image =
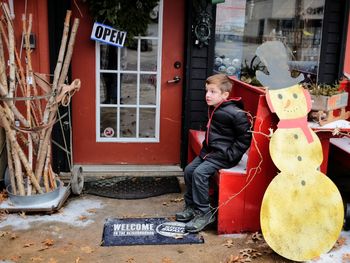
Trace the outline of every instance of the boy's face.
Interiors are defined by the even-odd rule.
[[[206,97],[205,95],[206,101],[208,106],[216,106],[220,103],[228,98],[229,94],[228,92],[222,92],[219,87],[215,84],[207,84],[206,87]]]

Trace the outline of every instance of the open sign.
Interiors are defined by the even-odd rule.
[[[93,29],[91,35],[91,39],[98,41],[103,42],[107,44],[116,46],[121,47],[123,47],[125,42],[126,36],[127,33],[123,31],[120,31],[109,26],[95,22],[93,26]]]

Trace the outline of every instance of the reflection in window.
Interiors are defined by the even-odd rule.
[[[121,108],[120,111],[120,137],[135,137],[136,133],[136,109],[134,108]]]
[[[115,73],[101,73],[100,76],[100,103],[103,104],[117,104],[118,102],[118,90],[117,86],[118,80],[118,75]]]
[[[140,70],[145,71],[151,71],[156,72],[157,70],[157,55],[158,51],[157,42],[159,41],[153,40],[144,40],[145,46],[143,50],[141,44],[141,48],[140,61],[141,59],[140,66]],[[141,42],[142,44],[142,39]]]
[[[102,44],[100,46],[100,68],[103,69],[109,70],[113,70],[117,69],[118,57],[118,48],[114,46]]]
[[[126,70],[133,71],[137,70],[137,57],[138,41],[136,38],[131,44],[129,47],[125,47],[120,50],[122,50],[121,61],[121,70]]]
[[[140,86],[140,104],[143,105],[155,105],[156,103],[156,85],[157,87],[156,79],[156,75],[154,74],[143,74],[141,75]]]
[[[155,109],[149,108],[143,108],[145,109],[140,109],[140,126],[139,137],[147,138],[151,138],[155,136]]]
[[[108,138],[117,136],[117,110],[116,108],[112,108],[102,107],[100,111],[100,136],[103,137],[108,137]]]
[[[116,47],[97,42],[96,47],[96,57],[100,62],[96,64],[97,68],[97,110],[98,114],[97,123],[97,129],[98,133],[97,140],[103,141],[144,142],[158,140],[159,134],[159,128],[157,128],[160,108],[160,92],[158,79],[160,70],[158,65],[160,58],[159,44],[161,40],[159,35],[160,29],[159,19],[161,10],[158,5],[150,14],[152,21],[148,26],[146,34],[142,36],[135,36],[129,45],[124,47]]]
[[[284,1],[268,0],[227,0],[223,3],[217,5],[214,70],[220,72],[240,78],[245,81],[254,84],[258,84],[254,76],[255,69],[263,70],[264,66],[255,55],[255,51],[258,46],[265,41],[272,40],[278,40],[283,42],[289,50],[291,59],[290,64],[290,70],[294,75],[303,74],[308,79],[316,82],[318,68],[321,38],[323,16],[325,0],[288,0]]]
[[[134,74],[121,73],[121,83],[120,87],[121,95],[121,99],[120,104],[136,105],[137,99],[137,76],[138,75]]]

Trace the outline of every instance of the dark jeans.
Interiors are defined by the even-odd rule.
[[[204,160],[197,156],[192,162],[185,167],[184,174],[184,178],[186,186],[186,191],[184,197],[186,206],[191,206],[200,211],[206,213],[210,210],[209,195],[209,178],[214,175],[219,169],[224,168],[210,162]]]

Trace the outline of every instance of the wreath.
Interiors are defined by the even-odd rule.
[[[84,0],[88,5],[90,13],[94,19],[98,22],[109,25],[122,31],[126,31],[127,33],[126,45],[132,44],[133,36],[144,35],[147,33],[148,24],[158,19],[158,13],[156,8],[159,2],[158,0],[110,0]]]

